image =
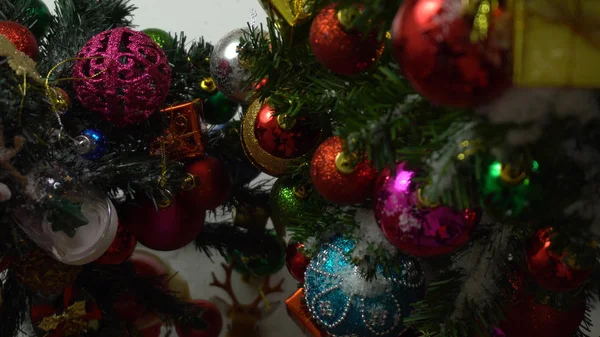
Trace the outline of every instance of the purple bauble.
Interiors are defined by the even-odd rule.
[[[458,212],[449,207],[428,204],[418,197],[419,186],[413,179],[416,173],[408,169],[405,163],[399,163],[396,168],[396,176],[391,176],[391,170],[386,169],[382,172],[377,180],[374,199],[375,217],[383,233],[392,244],[404,252],[419,257],[425,257],[436,256],[450,253],[463,246],[468,242],[479,219],[479,212],[468,209]]]
[[[98,113],[106,120],[120,126],[143,121],[162,106],[169,91],[171,79],[171,70],[165,53],[147,34],[126,28],[116,28],[98,34],[90,39],[83,47],[79,53],[74,68],[73,77],[77,79],[73,83],[78,98],[85,108]]]

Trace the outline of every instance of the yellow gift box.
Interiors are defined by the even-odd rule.
[[[597,64],[600,60],[600,0],[514,0],[513,6],[514,20],[514,85],[520,87],[567,87],[590,88],[600,87],[600,68]]]
[[[312,15],[312,8],[314,4],[314,0],[260,0],[260,3],[270,16],[275,14],[282,18],[291,26],[298,25],[307,21]]]

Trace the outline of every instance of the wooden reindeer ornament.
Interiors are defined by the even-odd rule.
[[[260,337],[258,323],[265,318],[275,310],[274,305],[269,309],[265,309],[261,304],[269,294],[283,292],[282,286],[285,279],[281,279],[275,286],[270,286],[270,277],[264,278],[263,284],[260,292],[250,304],[241,304],[238,300],[232,287],[232,283],[233,261],[229,265],[225,264],[221,264],[226,273],[226,278],[224,282],[220,282],[213,271],[212,275],[213,279],[211,286],[223,289],[230,297],[232,304],[227,304],[223,299],[213,296],[212,301],[225,309],[225,313],[230,320],[229,328],[226,337]]]

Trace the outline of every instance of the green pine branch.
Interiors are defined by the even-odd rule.
[[[55,0],[55,13],[49,27],[47,37],[40,42],[40,72],[45,75],[55,66],[64,61],[74,58],[86,42],[93,36],[106,30],[118,27],[128,27],[132,25],[132,15],[136,7],[130,4],[130,0]],[[71,69],[72,63],[58,68],[52,77],[58,79],[70,78],[72,73]]]
[[[148,312],[156,314],[167,325],[182,325],[197,329],[202,329],[206,327],[206,323],[202,318],[203,310],[195,305],[179,298],[165,288],[162,283],[163,275],[152,277],[146,277],[137,275],[133,264],[129,261],[119,265],[108,265],[92,264],[86,265],[78,279],[79,285],[89,293],[109,319],[117,318],[113,305],[125,294],[133,295],[138,304]],[[111,328],[110,324],[107,328]]]

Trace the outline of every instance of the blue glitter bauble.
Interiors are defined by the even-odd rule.
[[[348,336],[371,337],[381,336],[386,337],[398,337],[405,329],[403,319],[409,316],[412,304],[423,296],[425,285],[423,270],[417,261],[411,258],[406,258],[399,261],[400,269],[384,275],[382,266],[378,266],[377,278],[371,282],[367,281],[348,257],[356,242],[341,238],[336,238],[324,245],[310,263],[305,275],[305,297],[310,313],[319,325],[332,337]]]
[[[106,138],[103,134],[98,131],[94,129],[85,129],[79,136],[75,138],[76,144],[76,151],[84,158],[90,160],[98,159],[106,152],[107,148],[107,142]]]

